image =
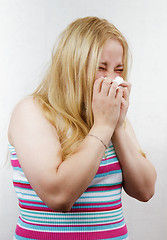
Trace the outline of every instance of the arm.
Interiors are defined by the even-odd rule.
[[[130,123],[126,118],[126,128],[123,123],[128,109],[129,103],[129,96],[131,88],[131,83],[126,83],[127,84],[123,89],[123,97],[121,107],[120,116],[112,138],[112,141],[114,146],[122,168],[123,174],[123,187],[127,194],[141,201],[147,201],[153,196],[154,192],[156,177],[156,172],[152,164],[145,157],[141,152],[141,149],[134,132]]]
[[[123,172],[123,187],[127,194],[141,201],[147,201],[153,196],[156,178],[156,172],[153,166],[141,153],[141,149],[138,143],[133,130],[128,120],[126,118],[126,128],[120,128],[116,130],[112,137],[114,146],[122,168]]]
[[[32,187],[40,198],[51,208],[57,211],[69,211],[75,202],[85,190],[93,179],[97,171],[105,151],[103,144],[95,138],[86,136],[77,152],[69,157],[63,162],[59,155],[59,151],[61,147],[56,130],[44,116],[39,103],[31,98],[27,98],[20,103],[15,109],[13,113],[9,127],[9,142],[15,147],[19,160],[21,166],[26,176]],[[101,78],[95,82],[92,106],[95,120],[95,123],[90,131],[90,133],[99,137],[107,145],[114,131],[118,118],[122,95],[121,90],[116,94],[116,90],[117,84],[112,84],[112,87],[106,80],[104,84]],[[109,111],[116,113],[111,117],[112,114],[108,114]]]

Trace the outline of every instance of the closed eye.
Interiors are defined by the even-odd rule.
[[[106,69],[104,67],[100,67],[97,69],[105,71]]]
[[[123,69],[115,69],[116,72],[123,72]]]

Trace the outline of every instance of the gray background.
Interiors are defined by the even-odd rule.
[[[127,39],[130,47],[133,59],[129,80],[132,84],[132,91],[130,99],[130,106],[128,114],[143,150],[157,169],[158,176],[155,196],[147,203],[143,203],[131,198],[124,193],[123,194],[124,215],[129,231],[130,240],[153,240],[166,239],[167,231],[167,212],[165,204],[167,201],[167,180],[166,176],[167,164],[167,62],[167,1],[145,0],[57,0],[0,0],[0,94],[0,239],[5,240],[12,240],[18,215],[17,200],[12,184],[12,172],[10,166],[4,168],[2,167],[7,157],[8,150],[7,129],[11,112],[13,108],[20,99],[34,90],[43,76],[50,60],[51,52],[56,39],[60,32],[72,21],[79,17],[90,16],[98,16],[107,19],[117,26]]]

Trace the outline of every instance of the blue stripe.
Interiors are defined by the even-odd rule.
[[[48,221],[50,222],[44,221],[44,222],[32,219],[31,220],[24,218],[22,219],[25,221],[30,221],[32,225],[32,221],[35,224],[44,224],[46,226],[45,224],[47,223],[48,224],[53,225],[51,224],[56,225],[54,224],[59,225],[64,225],[64,227],[67,227],[68,224],[68,227],[73,227],[74,223],[74,220],[76,225],[84,225],[86,227],[90,227],[86,225],[98,224],[101,224],[102,222],[107,224],[111,224],[114,223],[115,225],[115,221],[119,221],[123,219],[122,215],[120,218],[104,220],[100,221],[102,220],[96,221],[90,221],[92,220],[88,221],[88,219],[85,223],[85,221],[80,221],[76,222],[76,219],[71,220],[71,222],[67,221],[65,221],[65,222],[59,219],[58,221]],[[93,225],[95,226],[97,225]]]
[[[81,213],[79,212],[80,213],[70,212],[66,213],[58,212],[39,212],[43,215],[47,216],[47,215],[51,216],[51,215],[55,216],[59,216],[60,214],[60,216],[65,218],[70,217],[76,217],[77,219],[78,215],[80,218]],[[105,215],[103,214],[107,215],[113,213],[113,210],[107,210],[109,211],[97,212],[84,212],[83,211],[82,216],[86,215],[85,216],[89,215],[89,216],[93,215],[94,218],[95,214],[98,215]],[[31,212],[34,214],[38,214],[40,213],[35,211],[29,210],[21,209],[21,212],[26,212],[24,213]],[[122,214],[123,212],[123,210],[121,206],[118,210],[114,210],[114,213]]]
[[[97,206],[99,205],[84,206],[77,206],[77,204],[85,204],[89,202],[79,203],[75,203],[72,207],[72,209],[76,209],[89,208],[97,208],[110,207],[118,205],[121,203],[121,198],[120,201],[118,203],[112,204],[101,205]],[[31,204],[29,203],[24,203],[21,202],[19,203],[23,206],[29,206],[40,207],[45,208],[43,207],[50,209],[46,206],[48,205]],[[36,202],[38,201],[33,201]]]
[[[124,220],[119,223],[115,223],[115,224],[112,223],[108,225],[96,226],[81,226],[73,227],[75,226],[69,227],[70,226],[62,227],[58,227],[42,226],[41,232],[42,231],[48,231],[53,232],[60,231],[69,232],[92,231],[97,231],[102,230],[107,231],[105,230],[110,230],[118,228],[123,227],[125,224]],[[37,225],[27,224],[29,223],[22,222],[20,218],[19,217],[18,223],[24,228],[31,229],[39,231],[41,227]]]
[[[21,183],[25,184],[30,185],[28,181],[17,180],[13,179],[15,180],[12,182],[17,183]]]
[[[19,236],[15,233],[14,237],[18,240],[37,240],[35,239],[30,238],[32,239],[29,238],[26,238]]]
[[[74,225],[74,219],[76,222],[76,219],[78,222],[76,223],[82,223],[80,222],[82,221],[78,221],[79,220],[87,220],[86,223],[90,222],[92,222],[92,219],[96,218],[98,221],[98,219],[102,219],[102,217],[105,221],[109,221],[110,218],[113,221],[112,217],[113,218],[120,217],[115,220],[114,221],[118,221],[118,220],[123,218],[123,215],[121,211],[121,213],[110,216],[92,216],[92,218],[90,217],[91,218],[86,217],[82,217],[82,218],[74,216],[66,216],[68,217],[64,218],[65,217],[59,218],[59,216],[57,216],[53,217],[54,222],[52,222],[53,223],[58,224],[54,221],[57,220],[58,220],[60,224],[64,222],[67,223],[73,223]],[[45,215],[45,218],[42,216],[30,216],[22,213],[21,216],[24,216],[29,222],[28,218],[32,218],[33,220],[33,218],[44,219],[50,219],[50,216],[46,217]],[[69,220],[73,220],[73,222],[69,221]],[[82,222],[84,225],[85,222],[86,221]],[[46,220],[47,223],[51,223],[51,222],[47,222]],[[34,220],[32,221],[36,221],[38,220]],[[69,222],[67,222],[68,219]],[[109,218],[108,219],[107,219],[105,218]],[[94,221],[93,222],[94,224]]]
[[[111,238],[107,239],[109,238],[105,239],[102,240],[124,240],[125,239],[126,240],[128,236],[128,234],[126,234],[124,235],[119,237]]]
[[[122,186],[122,182],[115,182],[117,183],[109,184],[101,184],[99,183],[95,185],[91,185],[87,188],[96,187],[104,187],[111,186],[109,187],[114,186],[116,186],[121,184]]]
[[[23,170],[19,167],[13,167],[13,169],[22,173],[23,173]]]
[[[84,203],[75,203],[75,205],[73,205],[72,209],[76,209],[77,207],[77,209],[88,208],[101,208],[105,207],[103,208],[108,207],[112,207],[120,204],[121,203],[121,199],[118,203],[112,204],[101,205],[97,206],[99,205],[84,206],[85,205],[81,206],[77,206],[77,204],[86,204]]]
[[[116,196],[120,195],[122,194],[118,193],[116,194],[109,195],[101,196],[82,196],[78,199],[89,199],[92,198],[90,199],[96,198],[94,199],[99,198],[104,198]],[[111,200],[114,201],[116,200]],[[104,202],[103,200],[102,202]]]
[[[108,172],[100,174],[98,174],[93,178],[103,177],[108,175],[113,174],[121,173],[122,172],[121,168],[120,170],[115,170]]]
[[[39,198],[37,194],[35,194],[36,193],[32,190],[34,193],[34,194],[26,193],[21,192],[17,191],[16,192],[17,194],[21,194],[22,196],[26,195],[24,196],[29,196],[38,197]],[[18,199],[26,200],[31,201],[28,199],[19,197],[21,198]],[[33,201],[37,201],[35,200],[30,200]],[[31,189],[30,188],[30,190],[31,190]]]
[[[11,153],[11,160],[15,161],[19,160],[18,159],[17,155],[12,155]]]
[[[44,204],[43,205],[41,204],[36,204],[24,203],[20,202],[20,205],[23,206],[32,206],[37,207],[48,208],[49,210],[49,207],[42,202],[40,202]],[[34,202],[38,203],[39,202],[35,201]],[[21,199],[20,197],[19,199]],[[23,200],[25,200],[24,198]],[[32,201],[34,200],[30,200]]]
[[[110,159],[109,159],[101,162],[100,166],[110,165],[108,164],[110,164],[119,162],[117,158],[115,157]]]

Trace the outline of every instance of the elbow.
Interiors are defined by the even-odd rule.
[[[66,198],[65,197],[55,196],[56,197],[52,197],[46,202],[45,202],[48,207],[50,208],[54,211],[59,212],[69,212],[71,209],[73,204]]]
[[[55,204],[51,206],[51,209],[57,212],[64,212],[62,213],[70,212],[70,211],[72,207],[71,205],[66,202],[60,202],[62,203]]]
[[[152,191],[148,191],[144,193],[143,194],[140,201],[144,202],[148,202],[154,195],[155,191],[153,189]]]
[[[137,199],[142,202],[147,202],[152,198],[154,194],[150,194],[146,193],[148,194],[144,194]]]
[[[141,191],[140,197],[141,199],[140,201],[144,202],[148,202],[154,195],[155,193],[155,189],[156,175],[155,176],[154,182],[153,180],[150,184],[146,185],[145,186]]]
[[[133,190],[131,189],[127,191],[128,190],[124,188],[125,192],[130,196],[142,202],[148,202],[154,195],[155,191],[154,187],[150,187],[152,188],[144,188],[136,190],[137,189]]]
[[[153,197],[155,192],[155,188],[153,187],[149,189],[148,188],[144,189],[142,190],[144,191],[138,192],[138,194],[136,198],[140,201],[143,202],[147,202]]]
[[[48,178],[47,184],[42,182],[43,184],[42,192],[39,192],[38,195],[43,202],[47,205],[47,207],[56,212],[69,212],[71,209],[75,201],[74,196],[70,194],[68,190],[63,188],[64,187],[56,187],[61,185],[59,184],[53,184],[53,180],[49,182],[50,179]]]

